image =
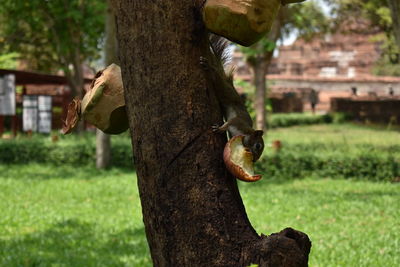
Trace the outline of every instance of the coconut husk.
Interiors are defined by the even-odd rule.
[[[88,122],[92,124],[104,132],[110,134],[118,134],[124,131],[128,128],[128,120],[125,108],[124,92],[120,68],[117,64],[112,64],[105,69],[97,73],[95,79],[94,79],[90,88],[82,100],[81,109],[82,117]]]
[[[231,138],[227,143],[224,149],[223,157],[226,167],[230,173],[238,179],[247,182],[255,182],[261,179],[263,177],[260,175],[254,174],[254,165],[252,152],[243,146],[243,140],[244,136],[238,135]]]
[[[69,104],[67,110],[67,115],[66,119],[63,123],[62,132],[63,134],[67,134],[71,133],[74,128],[75,128],[77,124],[80,119],[81,111],[81,100],[76,98],[70,103]]]
[[[207,0],[203,9],[203,19],[207,29],[214,33],[224,37],[234,42],[245,46],[249,46],[253,44],[263,37],[270,30],[281,5],[281,0]]]

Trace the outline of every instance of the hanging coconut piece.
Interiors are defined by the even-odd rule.
[[[62,132],[66,134],[70,133],[76,126],[78,121],[82,118],[107,134],[118,134],[124,132],[129,127],[127,115],[125,109],[124,93],[120,67],[116,64],[112,64],[105,69],[97,73],[89,89],[82,100],[75,99],[69,104],[67,116],[63,126]]]
[[[224,37],[234,42],[245,46],[249,46],[253,44],[263,37],[271,28],[275,18],[281,6],[281,0],[212,0],[207,0],[203,8],[203,20],[207,29],[216,34]],[[295,0],[282,0],[286,2]]]
[[[67,134],[71,133],[74,128],[75,128],[77,124],[80,119],[81,111],[81,100],[76,98],[70,103],[69,104],[67,110],[67,115],[66,119],[63,124],[62,131],[63,134]]]
[[[238,135],[231,138],[227,143],[224,149],[223,157],[226,167],[230,173],[238,179],[243,181],[250,182],[254,182],[259,180],[263,177],[260,175],[254,175],[254,168],[253,155],[250,150],[243,146],[243,135]]]
[[[97,73],[95,78],[92,83],[90,88],[82,100],[81,107],[81,112],[83,119],[89,122],[107,134],[118,134],[124,132],[129,127],[128,120],[125,108],[124,92],[120,67],[116,64],[112,64],[105,69]]]

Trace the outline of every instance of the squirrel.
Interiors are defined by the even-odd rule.
[[[226,39],[211,33],[209,38],[210,44],[209,52],[206,57],[201,57],[199,62],[208,75],[208,80],[210,83],[211,87],[213,87],[222,110],[225,123],[220,126],[216,125],[212,126],[214,132],[223,132],[228,131],[230,137],[238,135],[243,135],[243,146],[251,151],[253,158],[253,162],[257,161],[260,157],[264,149],[263,132],[262,130],[254,130],[252,126],[253,123],[249,114],[247,111],[242,99],[234,87],[233,82],[233,67],[225,73],[225,66],[229,58],[226,53],[226,50],[230,43]]]

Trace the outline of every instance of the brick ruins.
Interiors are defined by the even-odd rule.
[[[385,77],[372,75],[373,64],[380,58],[380,43],[372,41],[376,33],[359,33],[353,32],[349,34],[342,34],[338,33],[315,38],[308,42],[301,39],[296,40],[292,45],[279,47],[279,56],[274,58],[269,68],[267,78],[270,85],[270,96],[277,98],[295,93],[303,99],[304,110],[310,110],[308,98],[310,90],[316,90],[319,94],[319,103],[316,109],[321,112],[330,111],[330,98],[341,97],[349,97],[355,94],[361,97],[390,97],[395,98],[400,95],[400,77]],[[234,59],[238,67],[237,76],[244,80],[250,80],[251,74],[248,68],[239,60],[240,54],[235,52]],[[390,96],[391,92],[394,97]]]

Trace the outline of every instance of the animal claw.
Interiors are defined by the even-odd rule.
[[[208,70],[209,68],[209,63],[207,58],[202,56],[200,58],[200,64],[204,69]]]
[[[212,124],[212,131],[215,132],[221,132],[220,127],[218,124],[214,124],[213,126]]]

